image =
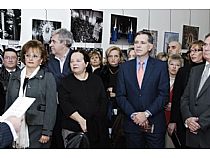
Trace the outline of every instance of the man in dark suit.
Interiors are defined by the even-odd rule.
[[[17,67],[18,62],[18,58],[17,51],[12,48],[8,48],[4,50],[3,55],[3,65],[0,69],[0,81],[3,87],[3,90],[0,86],[1,90],[0,94],[2,98],[0,100],[0,115],[2,115],[4,111],[5,105],[6,94],[9,80],[10,74],[16,71],[18,71],[20,70],[18,66]]]
[[[119,105],[126,116],[124,120],[124,129],[126,140],[127,148],[164,148],[165,139],[166,123],[164,112],[164,105],[168,104],[169,98],[169,78],[167,66],[167,63],[160,61],[149,56],[149,54],[153,47],[153,38],[149,32],[141,31],[137,33],[134,42],[134,48],[137,58],[123,63],[120,67],[117,83],[117,100]],[[138,83],[139,77],[139,69],[143,64],[143,81]],[[150,124],[154,125],[154,130],[145,130]]]
[[[0,122],[0,148],[5,148],[10,145],[13,141],[14,140],[18,137],[17,136],[16,131],[17,133],[20,129],[21,121],[21,119],[13,116],[10,117],[5,120],[6,121]]]
[[[54,31],[52,34],[50,46],[52,53],[50,56],[49,60],[46,67],[47,71],[51,72],[55,78],[57,87],[57,89],[59,88],[61,79],[65,77],[70,74],[71,70],[70,69],[70,65],[69,60],[72,52],[71,51],[70,47],[72,46],[73,42],[73,36],[71,32],[64,28],[62,28]],[[56,123],[53,132],[51,145],[51,148],[64,148],[64,144],[61,132],[61,121],[63,116],[62,111],[58,102],[57,111]]]
[[[192,68],[190,74],[187,86],[186,87],[183,95],[181,99],[181,111],[183,119],[185,123],[185,127],[187,128],[186,135],[186,146],[192,148],[210,148],[210,104],[209,100],[210,92],[210,80],[209,76],[210,72],[209,68],[210,60],[210,34],[207,34],[204,41],[203,52],[203,56],[206,61],[206,63],[201,65],[196,66]]]

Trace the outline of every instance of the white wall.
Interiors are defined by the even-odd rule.
[[[138,18],[137,25],[137,31],[144,29],[150,29],[158,31],[158,43],[157,50],[158,52],[163,51],[164,33],[170,31],[179,33],[179,39],[182,43],[182,33],[183,25],[188,25],[191,23],[192,26],[199,26],[199,39],[203,39],[206,34],[210,32],[210,10],[208,9],[189,10],[189,9],[184,10],[182,9],[156,9],[152,10],[144,9],[103,9],[103,16],[103,34],[101,47],[105,50],[110,46],[109,42],[110,36],[110,32],[111,14],[115,14],[136,17]],[[68,9],[22,9],[21,24],[21,38],[20,43],[21,45],[32,38],[32,19],[36,19],[58,21],[62,22],[62,26],[70,30],[71,16],[71,11]],[[84,44],[78,43],[74,46],[91,47],[97,47],[101,45],[88,44]],[[125,45],[118,46],[123,49],[127,49],[129,47]],[[191,21],[190,20],[191,16]]]

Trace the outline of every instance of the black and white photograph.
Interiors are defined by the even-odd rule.
[[[179,41],[179,33],[173,32],[165,32],[164,35],[164,39],[163,52],[168,53],[167,50],[168,52],[168,46],[171,41]]]
[[[147,31],[150,32],[153,38],[153,48],[151,52],[150,51],[150,56],[155,57],[157,52],[157,43],[158,35],[158,31],[154,30],[151,30],[143,29],[143,31]]]
[[[21,24],[21,9],[0,9],[0,39],[13,40],[20,40]]]
[[[52,32],[57,29],[61,28],[61,22],[53,21],[44,20],[32,19],[32,39],[36,39],[42,42],[45,46],[45,48],[49,51],[47,52],[51,51],[49,49],[49,45],[51,37]]]
[[[134,41],[134,37],[136,33],[137,27],[137,19],[136,17],[124,16],[119,15],[111,14],[111,23],[110,32],[111,36],[110,39],[110,44],[121,45],[132,45]]]
[[[73,37],[75,42],[90,43],[101,43],[102,41],[103,20],[103,12],[101,11],[97,11],[89,9],[71,9],[71,32],[73,33]]]
[[[184,25],[183,24],[183,29],[182,44],[182,49],[188,49],[188,48],[193,41],[198,40],[199,32],[199,27]]]

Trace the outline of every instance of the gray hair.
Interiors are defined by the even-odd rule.
[[[54,31],[53,30],[52,36],[56,35],[57,33],[59,36],[58,38],[60,42],[65,42],[67,47],[71,47],[73,43],[73,36],[72,32],[71,32],[64,28],[59,28],[61,29],[58,29]]]

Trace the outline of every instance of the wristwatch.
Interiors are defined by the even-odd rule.
[[[149,113],[145,111],[144,113],[146,118],[147,118],[151,115]]]

